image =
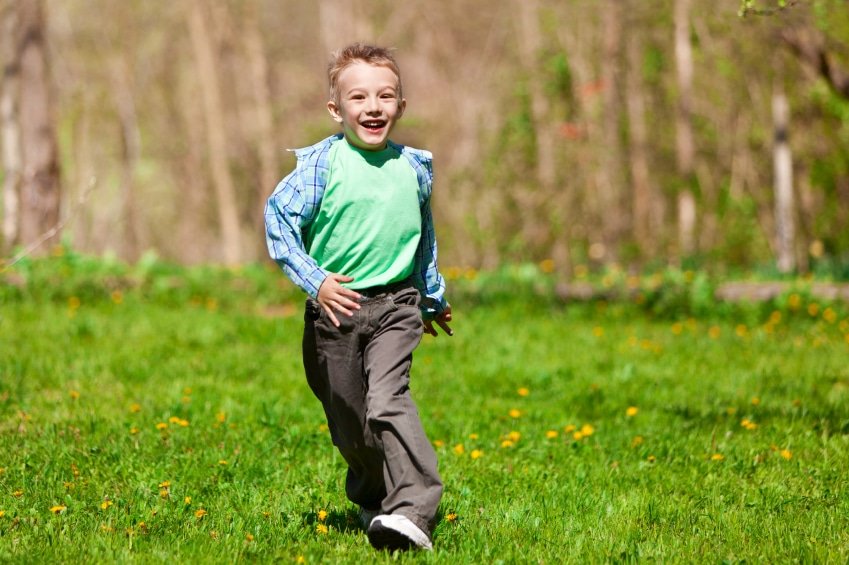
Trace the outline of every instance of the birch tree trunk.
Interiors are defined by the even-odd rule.
[[[773,94],[772,105],[774,132],[774,144],[773,149],[774,171],[776,245],[777,265],[779,272],[788,273],[795,271],[795,235],[792,157],[788,139],[789,125],[789,110],[786,96],[782,90],[776,90]]]
[[[678,101],[676,115],[676,157],[678,173],[683,184],[678,195],[678,225],[679,253],[684,256],[692,254],[694,250],[696,222],[696,203],[692,188],[694,165],[694,147],[691,112],[692,103],[693,61],[690,34],[690,14],[691,0],[675,0],[674,11],[674,24],[675,54],[678,89]]]
[[[3,251],[9,251],[17,241],[19,233],[20,194],[22,159],[19,120],[19,101],[20,63],[15,41],[18,24],[18,12],[10,3],[4,3],[3,7],[2,22],[2,42],[0,46],[0,56],[5,62],[0,90],[0,127],[2,138],[2,164],[4,173],[3,194],[3,223],[2,227]]]
[[[218,209],[218,215],[222,239],[222,255],[226,264],[235,265],[241,261],[242,253],[238,208],[233,181],[229,165],[220,81],[213,40],[209,27],[209,20],[203,0],[191,0],[188,17],[189,29],[200,82],[206,127],[206,138]]]

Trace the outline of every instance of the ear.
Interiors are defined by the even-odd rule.
[[[398,114],[396,118],[396,120],[401,118],[405,112],[407,101],[403,98],[399,101],[398,106]]]
[[[327,102],[327,108],[330,114],[334,121],[338,123],[342,123],[343,119],[339,108],[336,103],[332,100]]]

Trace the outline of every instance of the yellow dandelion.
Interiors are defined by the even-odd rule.
[[[453,447],[454,454],[461,455],[465,453],[465,448],[463,444],[458,444]]]
[[[328,516],[328,514],[325,510],[321,509],[317,514],[318,519],[320,522],[324,522]]]
[[[683,323],[679,322],[675,322],[672,326],[672,331],[674,335],[679,335],[683,332],[684,328],[684,327]]]
[[[3,518],[5,516],[6,512],[5,510],[0,510],[0,518]]]
[[[139,433],[139,428],[138,428],[134,426],[130,428],[129,432],[131,435],[135,435]]]
[[[167,430],[168,426],[168,424],[163,422],[160,422],[156,424],[156,429],[162,431]]]
[[[320,534],[327,534],[329,530],[328,531],[328,527],[324,524],[320,524],[322,523],[316,525],[316,532]]]
[[[601,326],[597,326],[593,328],[592,332],[595,337],[599,338],[604,336],[604,328],[600,327]]]
[[[790,460],[792,457],[792,453],[789,449],[784,449],[780,451],[780,456],[786,460]]]
[[[323,433],[329,431],[329,427],[328,424],[324,423],[323,423],[319,425],[318,430]]]
[[[514,408],[509,411],[509,416],[512,418],[516,419],[521,417],[522,413],[520,410]]]
[[[735,407],[729,407],[725,410],[728,415],[732,415],[736,414],[737,410],[737,408]]]
[[[218,423],[223,423],[225,422],[227,417],[225,413],[221,411],[219,411],[216,415],[216,419]]]
[[[63,481],[63,486],[65,489],[72,490],[75,488],[75,484],[73,482],[69,482],[65,481],[64,483]]]
[[[80,393],[79,392],[75,390],[71,390],[70,392],[69,390],[69,395],[72,400],[76,400],[79,399],[80,395]]]
[[[517,389],[517,394],[522,397],[525,397],[529,395],[529,389],[525,387],[524,387]]]
[[[177,423],[179,426],[183,427],[187,427],[190,425],[188,420],[184,419],[179,419]]]
[[[116,304],[121,304],[123,301],[123,294],[120,290],[116,290],[111,293],[111,297],[112,301]]]
[[[4,474],[5,473],[6,469],[5,467],[0,467],[0,475]]]
[[[54,514],[60,514],[66,511],[67,507],[63,505],[56,505],[52,507],[51,506],[50,511]]]
[[[801,296],[795,293],[788,296],[788,307],[792,310],[796,310],[800,307],[801,303]]]
[[[653,463],[656,461],[656,457],[654,455],[650,455],[646,458],[649,463]]]
[[[470,454],[471,459],[475,460],[483,456],[483,452],[481,450],[475,449]]]
[[[110,500],[106,500],[101,503],[101,509],[106,510],[113,505],[113,502]]]
[[[721,461],[725,459],[725,457],[721,454],[719,453],[715,453],[711,455],[710,459],[713,461]]]
[[[823,319],[830,324],[835,323],[837,319],[837,315],[835,311],[831,307],[827,307],[823,312]]]
[[[644,438],[643,437],[638,435],[633,438],[631,444],[631,448],[635,448],[643,444],[644,440]]]
[[[22,497],[24,493],[23,492],[22,490],[17,490],[12,493],[12,496],[18,498]]]
[[[479,439],[479,435],[476,433],[473,433],[469,434],[469,439],[474,440],[475,440]]]
[[[743,338],[747,337],[748,335],[748,329],[746,325],[742,324],[738,324],[735,328],[735,332],[738,337]]]
[[[247,533],[245,537],[246,541],[250,542],[254,541],[255,537],[250,533]]]
[[[638,345],[639,343],[639,339],[635,336],[630,336],[627,341],[627,342],[629,346],[634,347]]]
[[[175,416],[171,416],[170,418],[169,416],[168,422],[173,424],[177,424],[180,422],[180,418]]]
[[[514,446],[514,442],[508,439],[504,439],[500,444],[502,448],[509,448]]]
[[[566,433],[570,433],[576,430],[576,426],[571,424],[568,425],[564,427],[564,432]]]
[[[201,519],[209,513],[204,509],[202,507],[195,512],[195,516],[197,519]]]
[[[301,565],[305,564],[307,562],[306,561],[303,555],[298,555],[295,560],[296,564]]]
[[[521,437],[521,433],[517,431],[512,431],[507,434],[507,439],[508,439],[514,443],[519,441]]]
[[[583,439],[584,438],[584,434],[580,431],[575,431],[572,435],[574,440],[579,441]]]
[[[540,270],[544,273],[549,274],[553,272],[555,268],[555,264],[554,260],[549,258],[542,260],[539,264]]]
[[[555,430],[550,430],[546,431],[546,438],[549,439],[556,439],[559,435],[557,431]]]
[[[753,397],[751,400],[751,404],[754,406],[758,406],[761,402],[760,398],[758,397]]]
[[[438,440],[434,440],[433,443],[436,448],[440,448],[444,446],[445,444],[446,443],[442,440],[436,439]]]
[[[192,501],[192,497],[190,496],[185,496],[184,500],[184,504],[186,505],[190,505]]]
[[[186,395],[181,397],[181,402],[184,404],[189,404],[191,401],[191,397]]]
[[[456,521],[458,517],[456,513],[452,512],[450,512],[445,516],[445,520],[448,522],[454,522]]]
[[[169,496],[169,491],[166,489],[161,489],[159,493],[160,497],[164,499],[168,498]]]
[[[224,466],[228,465],[228,462],[225,460],[222,459],[218,461],[218,463],[219,465]]]
[[[73,296],[68,299],[68,303],[69,309],[74,310],[78,309],[81,305],[81,302],[79,298],[75,296]]]
[[[713,326],[709,329],[708,334],[711,339],[718,339],[721,335],[721,328],[718,326]]]
[[[626,409],[626,416],[628,417],[632,417],[636,416],[639,410],[636,406],[631,406]]]
[[[808,314],[812,317],[816,317],[818,315],[820,307],[817,303],[810,303],[808,306],[807,310]]]
[[[589,424],[584,424],[581,428],[581,433],[585,436],[592,436],[595,430],[593,426]]]

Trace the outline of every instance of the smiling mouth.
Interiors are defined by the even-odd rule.
[[[378,131],[386,125],[386,121],[382,120],[369,120],[361,122],[361,126],[370,131]]]

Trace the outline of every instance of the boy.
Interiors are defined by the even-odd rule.
[[[308,384],[323,406],[334,443],[347,462],[346,495],[360,507],[360,516],[371,544],[378,549],[432,548],[430,535],[442,490],[434,451],[425,434],[408,387],[412,353],[425,331],[437,336],[433,321],[450,336],[451,309],[444,297],[444,281],[437,268],[437,252],[430,205],[432,182],[431,153],[391,143],[387,138],[406,108],[398,66],[388,49],[356,43],[334,54],[329,67],[330,99],[326,107],[343,132],[297,152],[297,168],[282,181],[268,200],[265,215],[269,253],[293,281],[310,295],[306,302],[303,358]]]

